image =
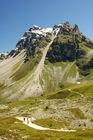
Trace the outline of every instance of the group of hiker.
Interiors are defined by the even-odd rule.
[[[25,117],[23,119],[25,123],[26,121],[28,125],[31,121],[32,122],[31,118]]]

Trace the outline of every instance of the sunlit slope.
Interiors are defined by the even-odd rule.
[[[67,85],[72,84],[76,84],[78,79],[79,79],[79,74],[78,69],[74,62],[61,62],[63,63],[58,62],[60,63],[55,63],[54,65],[50,63],[44,65],[41,76],[40,75],[39,81],[40,85],[42,88],[43,92],[40,93],[36,92],[35,96],[39,96],[39,95],[49,91],[57,91]],[[26,91],[29,87],[30,83],[34,80],[32,75],[33,75],[37,67],[37,65],[31,69],[31,64],[29,62],[24,64],[25,63],[21,63],[19,62],[22,61],[21,58],[12,68],[10,72],[10,77],[6,76],[5,80],[0,84],[0,91],[1,97],[11,99],[23,99],[24,97],[26,98]],[[31,91],[30,91],[28,96],[27,97],[34,97],[32,93],[31,95]],[[9,79],[10,80],[10,84],[9,82],[7,83],[5,82]],[[19,67],[19,63],[21,64],[20,65]],[[5,84],[6,83],[6,86]]]
[[[63,24],[56,25],[52,28],[42,28],[38,26],[34,26],[24,33],[23,37],[19,40],[17,44],[15,49],[10,52],[7,57],[8,58],[1,61],[3,62],[0,62],[0,98],[3,99],[14,100],[18,99],[20,100],[31,97],[36,97],[40,96],[49,92],[53,92],[61,90],[63,90],[63,88],[69,88],[70,86],[74,87],[74,86],[78,87],[85,83],[87,87],[88,85],[86,84],[92,82],[93,78],[93,56],[92,58],[93,50],[93,42],[81,33],[78,26],[76,25],[72,25],[67,22]],[[83,88],[85,88],[85,92],[86,91],[90,90],[90,88],[86,89],[87,88],[83,86],[81,89],[80,87],[81,93]],[[72,90],[73,94],[75,93]]]

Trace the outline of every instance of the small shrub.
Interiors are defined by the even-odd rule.
[[[50,123],[49,127],[52,127],[53,125],[54,124]]]
[[[59,82],[59,86],[60,88],[64,88],[64,86],[62,82]]]
[[[45,108],[45,110],[46,112],[49,108],[48,104]]]

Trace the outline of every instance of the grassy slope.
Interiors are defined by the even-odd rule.
[[[85,83],[78,85],[72,86],[63,90],[68,91],[68,89],[70,89],[74,91],[77,91],[85,95],[93,95],[93,82],[88,82],[90,83]]]
[[[82,97],[80,98],[84,97],[82,98],[87,97],[85,98],[90,97],[90,99],[93,95],[93,82],[88,82],[90,83],[85,83],[78,85],[72,85],[65,88],[64,89],[54,93],[55,94],[51,94],[48,98],[51,99],[62,99],[67,98],[71,99],[76,98],[78,101],[78,97]]]
[[[21,137],[22,140],[26,139],[24,140],[55,140],[53,139],[58,140],[93,140],[93,130],[79,130],[81,131],[66,133],[68,132],[59,132],[47,131],[43,131],[35,130],[26,126],[19,121],[12,117],[0,117],[0,138],[4,139],[4,138],[16,140],[20,140]]]
[[[41,80],[41,84],[44,85],[45,89],[46,92],[46,90],[49,91],[55,91],[59,90],[62,86],[63,84],[63,86],[67,84],[68,83],[77,83],[75,82],[79,79],[76,78],[76,80],[73,80],[76,76],[78,71],[77,67],[76,66],[73,62],[60,62],[56,63],[53,64],[51,63],[46,64],[44,69],[43,72]],[[68,78],[71,79],[71,80],[68,80]]]
[[[28,127],[24,125],[19,121],[14,118],[15,115],[8,116],[4,115],[5,116],[0,117],[0,137],[2,138],[7,137],[8,139],[19,140],[21,136],[21,139],[26,139],[31,140],[29,139],[36,140],[49,140],[62,140],[60,139],[67,140],[92,140],[93,138],[93,130],[81,130],[81,129],[76,132],[72,133],[62,132],[42,131],[38,131]],[[50,99],[53,94],[55,98],[53,99],[57,99],[55,95],[55,94],[59,94],[55,92],[51,92],[46,95],[44,95],[38,98],[39,99],[35,98],[30,99],[30,98],[23,101],[18,101],[6,103],[6,107],[7,105],[9,109],[7,110],[7,108],[3,110],[3,108],[2,111],[7,114],[10,108],[11,111],[14,108],[19,108],[19,115],[23,109],[24,113],[24,114],[21,115],[26,116],[30,116],[32,115],[24,112],[26,111],[30,111],[31,108],[36,107],[38,106],[42,108],[44,106],[44,109],[47,109],[48,112],[49,108],[45,108],[48,106],[44,105],[39,106],[40,104],[40,100],[47,100],[47,97],[50,101],[49,97]],[[35,123],[40,125],[43,126],[53,128],[57,128],[66,127],[68,126],[68,122],[66,122],[66,120],[57,121],[52,119],[53,118],[48,118],[50,119],[42,119],[36,120],[36,122]],[[75,118],[83,120],[83,119],[87,119],[86,118],[81,110],[77,107],[78,108],[69,108],[68,111],[73,114]],[[64,88],[66,89],[62,90],[62,92],[66,92],[62,95],[58,95],[58,97],[61,99],[68,98],[72,100],[73,103],[73,98],[71,97],[75,96],[74,97],[77,101],[79,96],[75,95],[77,94],[73,95],[72,94],[70,90],[70,93],[68,93],[68,88]],[[70,87],[68,87],[72,90],[75,90],[85,86],[85,84],[81,84],[83,85],[74,85]],[[92,83],[88,85],[91,85],[92,87]],[[1,110],[1,108],[0,111],[2,114]]]
[[[76,77],[76,75],[78,71],[78,70],[75,64],[71,62],[62,62],[60,63],[61,62],[53,64],[49,63],[46,65],[45,66],[40,80],[40,84],[42,85],[44,92],[44,93],[47,92],[53,91],[51,92],[57,91],[61,88],[68,83],[72,82],[74,77]],[[18,67],[19,61],[13,68],[14,73],[12,72],[13,73],[11,77],[12,78],[12,82],[14,82],[14,84],[7,87],[8,86],[4,87],[4,84],[2,86],[2,82],[0,85],[0,89],[2,92],[2,93],[6,91],[7,91],[7,93],[5,96],[3,93],[3,97],[7,99],[9,97],[14,94],[22,88],[20,87],[23,87],[26,82],[29,82],[29,80],[32,80],[28,78],[32,75],[33,71],[34,73],[35,64],[33,68],[33,66],[30,62],[22,64],[21,67]],[[73,81],[76,82],[77,78],[76,80]],[[70,78],[72,80],[69,80]],[[3,91],[3,86],[4,88],[4,89]],[[18,97],[20,98],[19,95]],[[68,78],[69,76],[69,79]]]
[[[53,63],[48,63],[46,62],[42,75],[42,76],[40,80],[40,84],[41,84],[44,91],[44,92],[57,91],[62,88],[64,87],[62,86],[68,86],[72,84],[76,83],[79,77],[78,76],[78,71],[79,71],[77,67],[74,62],[63,62]],[[14,83],[14,84],[8,87],[6,86],[5,88],[4,86],[1,85],[0,88],[1,93],[7,91],[8,93],[6,97],[12,96],[10,95],[13,93],[17,93],[15,92],[19,91],[20,87],[23,87],[24,85],[24,81],[28,80],[29,76],[33,73],[32,70],[34,71],[33,69],[38,63],[38,62],[34,60],[30,62],[24,63],[22,65],[22,60],[17,61],[13,67],[12,69],[12,73],[10,77]],[[92,50],[89,48],[82,42],[80,45],[80,46],[86,53]],[[62,41],[64,42],[68,40],[71,40],[72,38],[61,36],[59,36],[58,40],[59,42]],[[83,80],[92,80],[93,78],[93,73],[91,69],[91,73]],[[39,43],[41,46],[42,48],[42,44]],[[3,91],[3,87],[4,87],[4,89]],[[40,55],[40,57],[39,60],[41,57]],[[22,57],[21,59],[23,59]]]

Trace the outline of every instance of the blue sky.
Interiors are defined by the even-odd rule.
[[[26,30],[33,25],[38,25],[44,27],[50,27],[56,24],[62,23],[66,21],[68,21],[73,24],[75,24],[76,23],[79,27],[82,33],[84,34],[93,40],[93,0],[0,0],[0,52],[3,51],[9,51],[14,48],[15,48],[17,42]]]

